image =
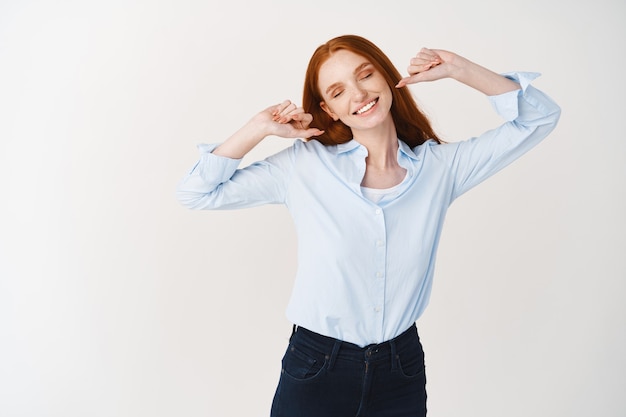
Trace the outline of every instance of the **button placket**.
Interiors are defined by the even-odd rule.
[[[377,207],[374,211],[376,222],[376,232],[373,243],[375,250],[375,267],[372,285],[373,290],[372,297],[372,310],[378,329],[379,337],[383,336],[384,332],[383,328],[384,310],[386,258],[386,230],[384,212],[383,208]]]

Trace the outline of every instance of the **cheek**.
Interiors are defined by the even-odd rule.
[[[391,108],[393,101],[393,95],[391,91],[388,91],[388,92],[384,94],[386,105],[389,109]]]
[[[348,112],[349,102],[349,100],[345,100],[342,96],[341,98],[335,99],[333,101],[332,105],[329,105],[328,108],[335,116],[340,117],[341,117]]]

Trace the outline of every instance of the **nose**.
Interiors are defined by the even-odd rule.
[[[353,96],[354,99],[357,103],[362,101],[367,95],[367,93],[364,89],[357,85],[354,89]]]

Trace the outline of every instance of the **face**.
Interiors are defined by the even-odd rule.
[[[370,129],[392,120],[390,112],[392,101],[392,94],[389,86],[381,74],[372,63],[362,56],[347,50],[339,50],[331,55],[329,59],[321,66],[318,76],[318,84],[323,100],[320,104],[323,110],[335,120],[340,120],[354,131]]]

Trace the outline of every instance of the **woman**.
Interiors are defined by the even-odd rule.
[[[285,203],[293,217],[298,237],[298,270],[286,316],[295,323],[272,408],[272,416],[312,417],[385,416],[422,416],[426,414],[424,357],[415,323],[427,305],[431,289],[436,250],[446,210],[455,199],[529,150],[555,128],[561,109],[546,96],[528,84],[537,74],[518,73],[500,76],[456,54],[441,50],[422,49],[411,61],[404,79],[378,47],[360,37],[350,35],[334,38],[314,51],[306,75],[302,108],[289,101],[266,108],[220,145],[200,145],[201,159],[177,187],[180,202],[191,209],[231,209],[270,203]],[[503,125],[476,138],[456,143],[442,143],[435,135],[426,117],[419,111],[406,86],[413,83],[451,78],[487,94],[498,112],[507,120]],[[236,169],[241,158],[268,135],[309,139],[295,141],[291,147],[243,169]]]

